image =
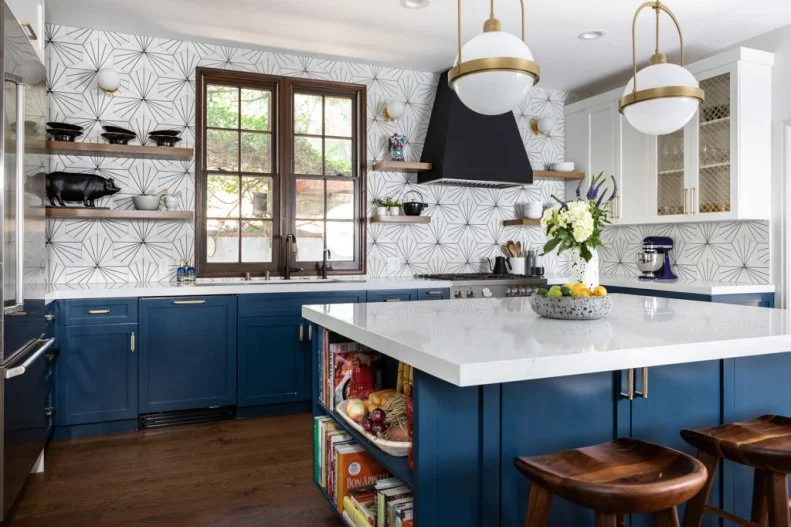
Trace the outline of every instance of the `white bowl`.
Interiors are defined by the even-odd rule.
[[[574,172],[574,163],[566,161],[564,162],[556,162],[551,165],[551,169],[554,171],[565,172]]]
[[[136,210],[158,210],[160,203],[160,197],[156,195],[148,195],[144,194],[144,195],[133,196],[132,199],[134,206]]]

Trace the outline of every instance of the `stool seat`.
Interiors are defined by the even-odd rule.
[[[772,415],[766,415],[753,420],[733,423],[705,429],[691,430],[682,430],[681,434],[685,441],[712,456],[721,457],[758,469],[778,473],[791,473],[791,418]]]
[[[689,455],[658,445],[629,438],[623,438],[607,443],[568,451],[533,457],[518,457],[514,461],[516,468],[535,483],[545,488],[550,492],[579,505],[602,512],[617,514],[651,513],[670,509],[692,498],[703,486],[707,478],[706,469],[702,463]]]

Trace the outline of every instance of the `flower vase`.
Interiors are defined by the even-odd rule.
[[[570,283],[576,283],[580,282],[592,289],[599,285],[599,258],[597,250],[594,248],[590,250],[592,256],[590,261],[586,261],[582,256],[578,248],[571,249],[570,270]]]

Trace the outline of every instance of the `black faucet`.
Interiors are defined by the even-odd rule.
[[[332,265],[328,262],[331,258],[331,253],[330,249],[323,249],[323,258],[320,270],[322,275],[320,275],[322,279],[327,279],[327,271],[332,269]]]
[[[290,233],[285,236],[285,249],[286,255],[285,255],[284,278],[286,280],[290,280],[292,272],[299,272],[303,270],[302,268],[292,266],[292,256],[297,254],[296,236]]]

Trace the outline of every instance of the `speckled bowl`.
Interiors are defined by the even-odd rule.
[[[551,297],[535,295],[531,297],[531,307],[538,315],[550,318],[566,320],[592,320],[599,319],[607,315],[610,311],[612,307],[612,299],[610,296],[596,297]]]

